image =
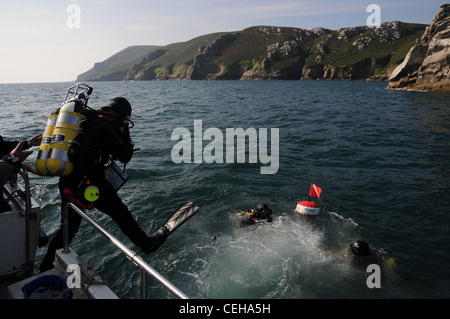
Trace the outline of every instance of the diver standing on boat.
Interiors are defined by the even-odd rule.
[[[164,225],[150,237],[142,230],[105,175],[105,167],[116,160],[125,164],[129,162],[133,155],[134,142],[130,139],[129,126],[132,109],[130,104],[124,97],[118,97],[111,100],[109,104],[98,111],[90,109],[85,112],[86,119],[83,124],[83,132],[77,142],[78,148],[74,153],[74,171],[70,175],[61,177],[59,181],[59,188],[61,195],[61,213],[67,203],[71,202],[84,209],[95,208],[111,217],[128,238],[145,253],[151,253],[160,247],[168,237],[170,233],[192,216],[200,209],[191,202],[187,203],[174,212]],[[48,251],[41,264],[39,271],[43,272],[52,268],[56,250],[63,247],[63,233],[61,227],[49,244]],[[82,218],[74,212],[69,211],[69,242],[73,239],[79,228]]]

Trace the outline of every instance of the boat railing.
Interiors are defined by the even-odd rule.
[[[68,203],[64,208],[63,213],[63,235],[64,247],[62,253],[66,254],[70,252],[69,248],[68,231],[68,216],[70,209],[79,215],[98,231],[107,238],[118,248],[136,265],[140,267],[140,291],[141,299],[147,299],[147,273],[151,276],[176,297],[180,299],[189,299],[189,297],[164,277],[141,258],[138,254],[127,247],[120,241],[104,229],[85,213],[72,203]]]
[[[31,270],[32,266],[30,262],[30,228],[31,208],[31,204],[30,185],[29,181],[28,174],[24,169],[18,172],[24,180],[25,188],[25,270],[27,271]]]

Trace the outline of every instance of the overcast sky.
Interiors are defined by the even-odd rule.
[[[128,46],[135,45],[165,45],[176,42],[186,41],[198,36],[210,33],[224,31],[235,31],[258,25],[288,26],[309,29],[316,27],[323,27],[334,30],[344,27],[366,25],[367,18],[374,12],[367,12],[367,7],[371,4],[377,4],[380,9],[381,22],[399,20],[405,22],[430,23],[444,0],[373,0],[369,1],[347,0],[201,0],[74,0],[70,1],[56,0],[0,0],[0,83],[57,82],[76,80],[77,75],[90,69],[94,63],[102,61]]]

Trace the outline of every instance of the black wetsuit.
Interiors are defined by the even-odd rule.
[[[141,229],[126,206],[111,185],[106,179],[104,166],[111,157],[123,163],[128,163],[133,155],[133,143],[130,137],[128,127],[123,120],[114,116],[91,111],[86,122],[86,126],[81,135],[80,146],[76,153],[75,166],[74,172],[68,176],[59,178],[59,188],[61,195],[61,211],[68,202],[74,202],[78,207],[89,209],[93,207],[106,214],[114,220],[126,236],[137,246],[144,249],[148,243],[148,237]],[[49,245],[47,253],[42,262],[40,268],[41,272],[51,269],[56,250],[63,247],[63,238],[62,229],[59,229]],[[82,218],[72,210],[69,214],[69,242],[73,239],[79,228]],[[89,202],[84,199],[84,190],[88,182],[99,189],[99,198],[94,202]]]

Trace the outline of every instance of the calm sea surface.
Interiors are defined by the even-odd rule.
[[[192,198],[203,210],[177,230],[155,254],[143,255],[148,263],[192,298],[450,298],[450,192],[450,94],[394,91],[386,90],[386,83],[292,81],[173,81],[169,82],[101,82],[87,83],[95,88],[89,105],[95,109],[105,105],[110,97],[125,96],[133,106],[133,122],[132,137],[140,149],[126,168],[131,180],[120,190],[120,195],[142,227],[149,233],[158,229],[174,209]],[[171,157],[172,149],[178,141],[171,141],[172,130],[185,127],[193,136],[195,120],[202,120],[202,129],[215,128],[223,132],[224,144],[226,128],[279,129],[279,168],[276,174],[260,174],[261,163],[235,163],[174,163]],[[19,139],[43,132],[49,113],[61,104],[66,89],[73,83],[0,84],[0,103],[1,135],[6,139]],[[86,262],[90,263],[122,298],[139,298],[139,270],[131,262],[101,235],[84,222],[71,245]],[[390,251],[396,260],[395,274],[381,277],[381,288],[368,288],[366,281],[371,274],[337,254],[358,238]],[[42,228],[51,237],[59,226],[60,210],[57,178],[32,176],[32,195],[42,206]],[[254,207],[260,202],[267,203],[274,213],[273,223],[246,230],[238,229],[237,211]],[[321,214],[316,218],[297,216],[294,212],[297,202],[307,199],[310,182],[322,187]],[[89,214],[104,227],[132,249],[138,251],[108,217],[96,211]],[[149,278],[148,293],[150,298],[171,298],[170,294]],[[38,250],[37,266],[47,251],[45,247]],[[218,234],[225,239],[214,244],[210,240]],[[38,148],[27,161],[34,162]],[[204,140],[203,148],[211,142]]]

